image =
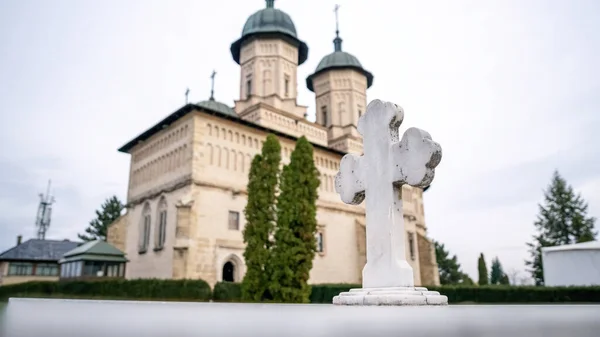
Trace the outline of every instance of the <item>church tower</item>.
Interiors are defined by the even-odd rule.
[[[235,110],[241,118],[251,120],[255,122],[265,122],[265,116],[261,113],[254,113],[258,108],[268,106],[272,113],[282,112],[293,119],[304,119],[307,107],[297,105],[297,68],[308,59],[308,46],[298,38],[295,26],[289,15],[278,9],[274,8],[274,0],[266,0],[266,8],[258,11],[249,17],[244,25],[241,38],[231,45],[231,53],[233,58],[240,66],[240,99],[235,101]]]
[[[328,146],[344,152],[362,154],[362,139],[357,129],[358,120],[367,107],[366,91],[373,84],[373,75],[364,68],[356,57],[342,50],[342,40],[339,35],[339,27],[337,17],[337,6],[336,8],[336,36],[334,40],[334,52],[324,57],[318,65],[314,73],[306,79],[307,88],[315,93],[316,105],[316,122],[328,129]]]

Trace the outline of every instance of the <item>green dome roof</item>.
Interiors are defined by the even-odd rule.
[[[200,102],[196,104],[198,106],[205,109],[234,117],[238,117],[237,113],[230,107],[223,103],[217,101],[212,98],[211,99]]]
[[[243,43],[257,36],[272,37],[277,37],[282,38],[295,46],[299,48],[298,61],[299,65],[305,62],[308,56],[308,46],[303,42],[298,39],[295,26],[290,16],[284,12],[273,7],[274,0],[267,0],[267,7],[251,15],[247,20],[243,28],[241,38],[232,44],[230,49],[234,60],[239,64],[240,51]]]
[[[321,60],[316,68],[315,72],[306,79],[307,86],[309,90],[314,91],[313,84],[313,80],[315,76],[328,70],[339,69],[355,69],[364,75],[367,79],[367,88],[371,87],[373,80],[373,75],[363,68],[359,60],[352,54],[342,51],[341,47],[342,39],[338,37],[335,38],[334,43],[335,48],[333,53],[327,55]]]
[[[362,66],[358,59],[353,55],[343,51],[336,51],[326,56],[321,60],[316,69],[315,72],[318,72],[329,68],[340,67],[351,67],[362,68]]]

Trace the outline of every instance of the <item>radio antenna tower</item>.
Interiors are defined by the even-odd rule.
[[[36,222],[37,234],[37,238],[41,240],[45,240],[46,233],[50,225],[51,221],[52,204],[56,201],[50,194],[50,190],[51,182],[49,179],[46,195],[40,194],[40,202],[38,210]]]

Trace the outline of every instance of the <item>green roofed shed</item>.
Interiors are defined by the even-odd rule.
[[[102,240],[97,240],[88,242],[64,254],[62,258],[59,262],[61,269],[61,279],[68,278],[96,278],[100,277],[105,278],[107,277],[112,278],[116,277],[121,278],[125,276],[125,266],[128,261],[122,251]]]

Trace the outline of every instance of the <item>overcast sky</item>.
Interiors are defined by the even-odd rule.
[[[426,220],[430,236],[446,245],[470,275],[476,279],[477,257],[483,251],[489,263],[497,255],[507,270],[525,271],[524,261],[528,256],[525,244],[531,237],[538,204],[555,168],[589,201],[591,215],[600,216],[600,66],[600,1],[590,0],[456,0],[452,1],[332,0],[277,0],[274,5],[292,16],[300,38],[309,45],[309,60],[299,68],[299,104],[309,105],[309,119],[314,120],[314,97],[304,82],[323,56],[332,52],[335,27],[334,4],[340,3],[340,27],[344,50],[354,54],[375,77],[367,98],[393,101],[405,108],[404,129],[413,126],[427,130],[443,147],[443,157],[431,189],[425,195]],[[239,66],[230,58],[229,45],[239,37],[246,18],[266,4],[261,0],[202,1],[198,0],[69,0],[3,0],[0,9],[0,252],[13,246],[18,233],[29,239],[34,236],[38,194],[45,191],[48,179],[52,179],[56,202],[48,238],[77,238],[104,200],[114,194],[124,200],[128,181],[129,156],[116,149],[184,104],[186,86],[193,102],[209,98],[211,70],[217,69],[215,98],[232,106],[239,93]]]

